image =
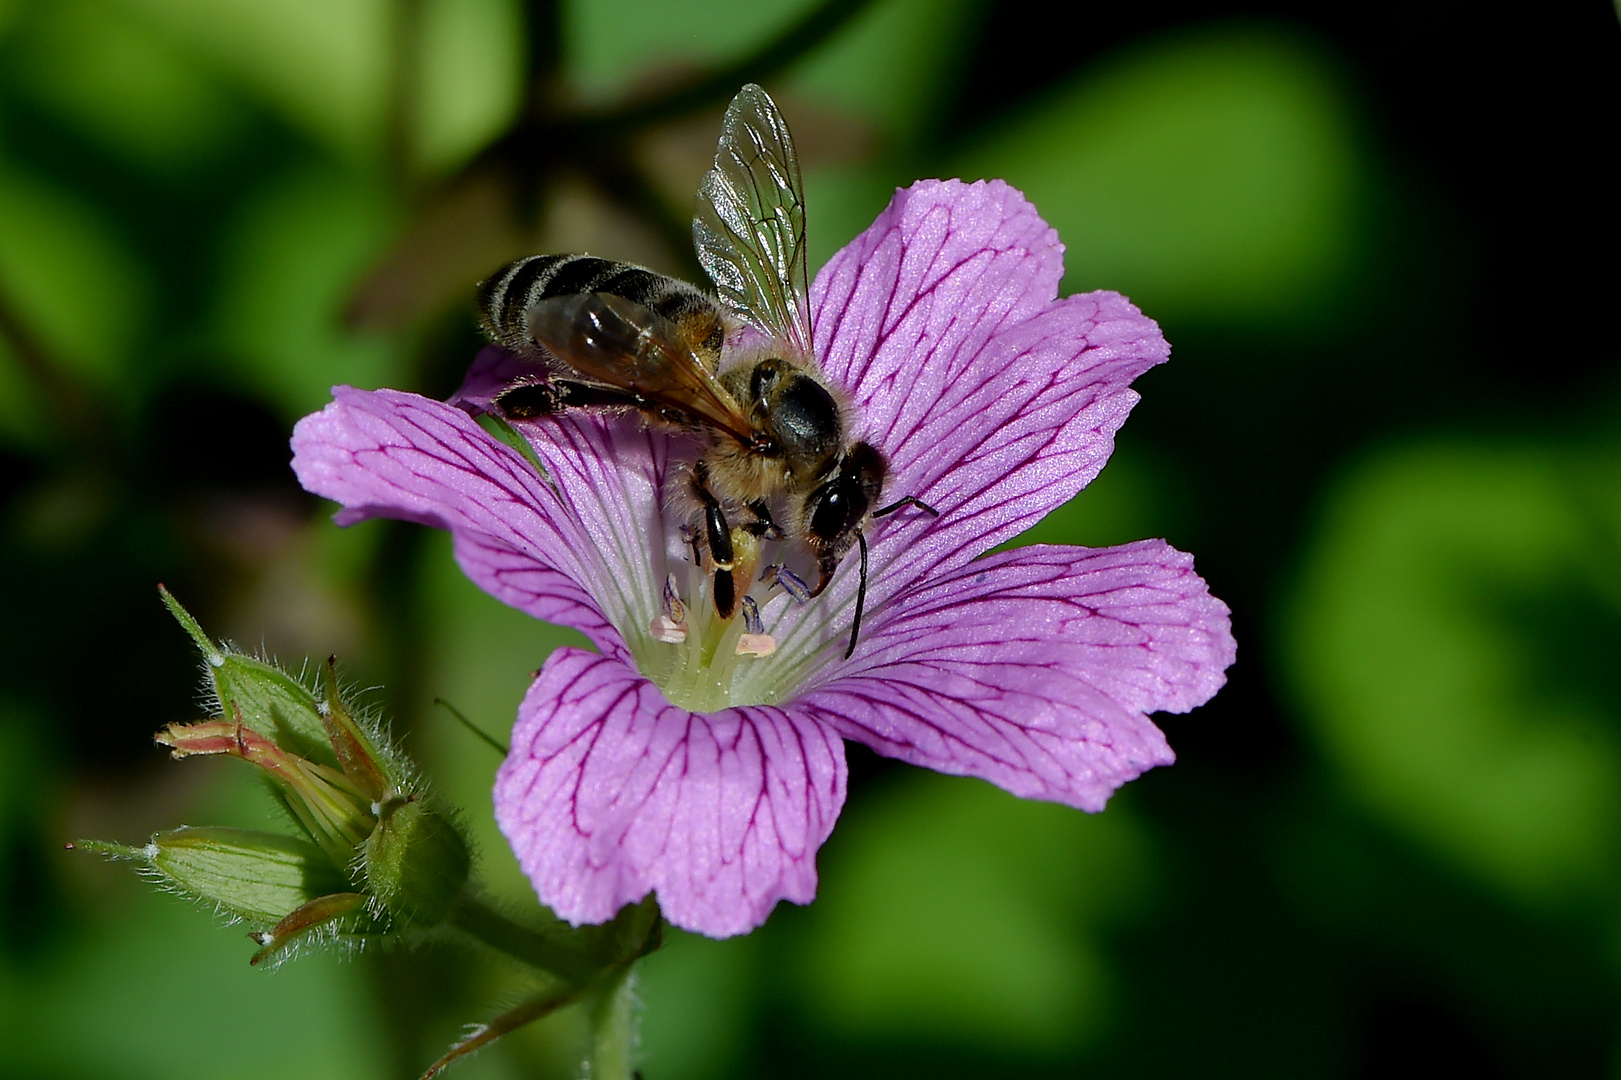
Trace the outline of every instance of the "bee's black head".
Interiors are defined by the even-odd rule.
[[[886,464],[881,454],[869,444],[859,441],[844,454],[832,476],[812,492],[806,501],[805,516],[807,540],[814,549],[839,554],[848,549],[855,532],[880,495],[887,470]]]

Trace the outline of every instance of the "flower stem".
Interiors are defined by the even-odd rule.
[[[592,1046],[588,1075],[593,1080],[632,1080],[635,1034],[634,961],[624,965],[603,987],[592,1013]]]
[[[524,927],[465,893],[454,904],[449,917],[454,925],[488,946],[551,974],[556,982],[545,992],[476,1030],[431,1067],[424,1080],[455,1059],[561,1007],[583,999],[589,1002],[592,1036],[585,1075],[592,1080],[634,1080],[635,1029],[634,968],[640,957],[659,947],[662,940],[661,919],[652,899],[624,908],[610,923],[547,934]]]
[[[601,971],[601,962],[573,947],[571,943],[534,931],[515,922],[481,902],[464,894],[454,905],[449,917],[452,924],[487,946],[532,966],[557,976],[574,986],[583,986]]]

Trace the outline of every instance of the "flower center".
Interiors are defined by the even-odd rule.
[[[713,577],[688,564],[684,587],[672,573],[664,589],[664,611],[652,621],[649,634],[633,649],[641,671],[657,685],[672,704],[692,712],[708,713],[739,705],[776,703],[790,696],[794,687],[782,678],[772,678],[777,640],[764,630],[757,602],[745,593],[737,615],[723,620],[716,612],[712,596]]]

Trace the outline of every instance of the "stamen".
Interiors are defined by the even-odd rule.
[[[745,622],[745,632],[752,634],[764,634],[764,629],[760,615],[758,604],[751,595],[745,595],[742,600],[742,612]]]
[[[688,636],[688,625],[683,621],[678,621],[662,614],[653,619],[650,629],[652,637],[658,641],[673,644],[680,644],[686,641]]]
[[[664,583],[663,596],[664,612],[677,622],[684,622],[686,618],[686,606],[680,598],[677,582],[674,573],[669,572]]]
[[[650,630],[655,640],[672,644],[682,644],[688,638],[687,609],[679,594],[674,572],[667,574],[663,592],[664,612],[653,620]]]
[[[752,596],[745,595],[742,600],[742,612],[746,631],[738,639],[735,650],[736,655],[761,657],[768,656],[776,651],[777,645],[775,638],[765,632],[757,603]]]
[[[800,604],[804,604],[810,599],[811,593],[808,584],[791,570],[784,566],[778,568],[774,580],[792,597]]]

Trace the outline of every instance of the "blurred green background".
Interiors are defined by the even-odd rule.
[[[339,532],[286,469],[289,426],[340,381],[448,393],[474,350],[472,283],[517,253],[585,249],[696,277],[686,224],[727,96],[753,77],[778,96],[806,162],[813,268],[869,222],[895,186],[925,175],[1002,176],[1026,191],[1068,244],[1066,289],[1119,288],[1162,323],[1176,355],[1153,373],[1103,477],[1029,538],[1095,545],[1161,535],[1187,550],[1234,613],[1241,658],[1213,704],[1163,723],[1181,760],[1134,783],[1095,817],[894,765],[853,746],[849,806],[823,854],[820,899],[727,943],[679,935],[644,965],[645,1077],[1621,1077],[1621,397],[1614,322],[1620,213],[1607,152],[1621,126],[1621,32],[1609,3],[1562,0],[1518,11],[1445,4],[1170,3],[1053,10],[1032,0],[0,0],[0,1073],[20,1079],[413,1077],[460,1029],[514,998],[520,975],[439,945],[251,971],[243,933],[61,843],[87,834],[135,844],[172,825],[273,820],[247,770],[167,762],[149,735],[197,712],[195,658],[154,594],[162,580],[215,631],[293,661],[336,651],[471,820],[492,891],[520,905],[531,895],[489,819],[494,755],[429,705],[439,695],[503,735],[531,671],[565,635],[501,607],[459,577],[444,536],[389,522]],[[466,1079],[571,1076],[582,1020],[565,1013],[455,1068]]]

